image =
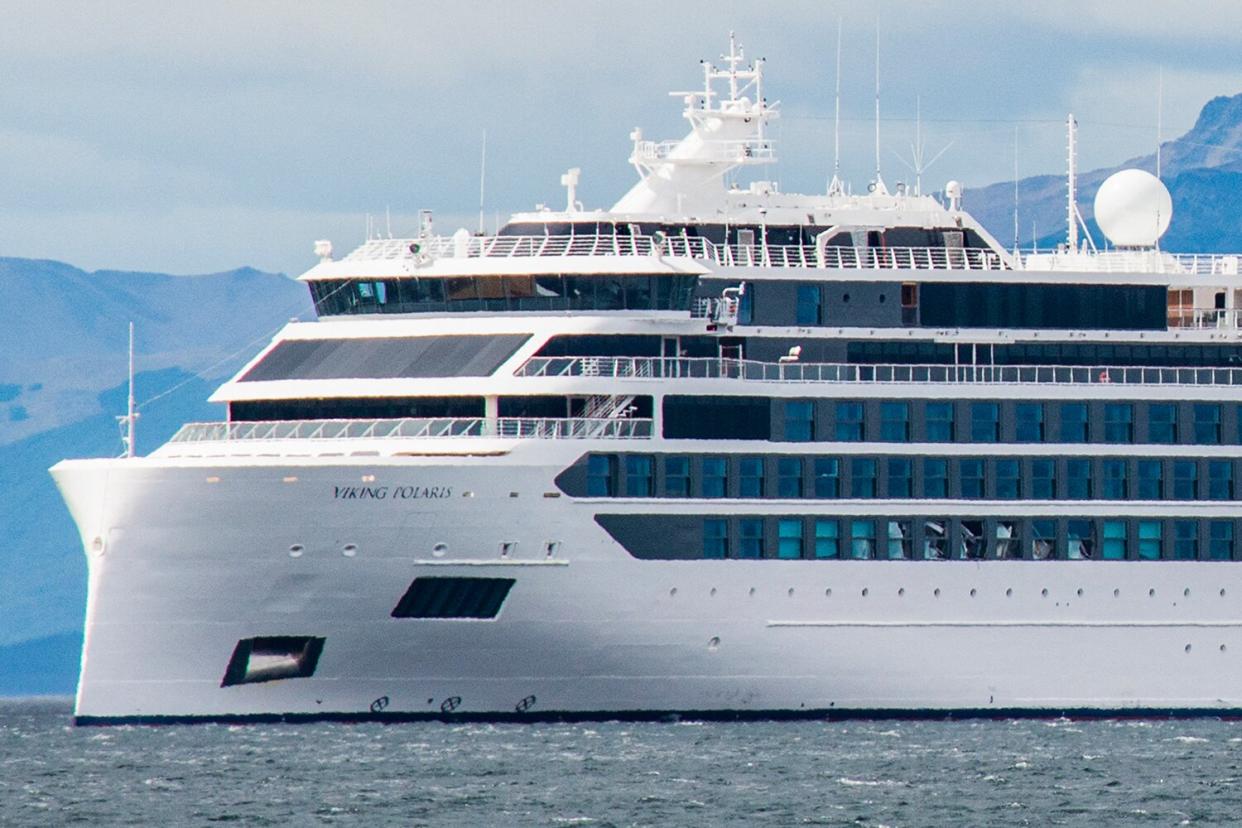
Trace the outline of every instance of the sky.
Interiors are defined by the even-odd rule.
[[[571,166],[583,169],[578,198],[589,208],[610,206],[634,181],[628,133],[639,125],[648,139],[678,138],[686,131],[672,91],[699,88],[701,59],[717,61],[733,29],[750,57],[765,57],[768,101],[780,100],[783,116],[772,132],[781,161],[762,173],[788,191],[822,192],[831,173],[837,26],[842,24],[842,170],[858,191],[874,173],[873,114],[877,29],[880,47],[882,173],[888,183],[909,179],[916,110],[921,113],[925,157],[940,156],[923,177],[926,190],[956,178],[970,187],[1013,178],[1065,169],[1065,114],[1078,117],[1081,169],[1110,165],[1154,150],[1159,119],[1166,139],[1186,131],[1209,98],[1242,92],[1242,3],[1073,0],[1001,3],[992,0],[712,2],[552,0],[373,2],[60,2],[6,3],[0,55],[0,255],[58,259],[85,268],[204,274],[246,265],[296,276],[314,264],[313,241],[329,238],[341,253],[363,241],[368,224],[399,236],[413,233],[418,209],[434,209],[438,231],[478,226],[482,137],[487,136],[484,212],[488,230],[512,211],[564,202],[558,176]]]

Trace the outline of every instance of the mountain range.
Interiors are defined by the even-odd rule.
[[[5,542],[0,547],[0,695],[72,692],[76,681],[85,597],[86,568],[76,531],[46,469],[63,457],[118,455],[122,449],[115,417],[125,410],[127,322],[135,322],[139,452],[164,442],[183,421],[221,418],[222,411],[205,402],[214,386],[250,358],[291,317],[309,318],[312,312],[306,287],[286,277],[247,268],[201,276],[103,271],[89,273],[59,262],[0,258],[0,341],[0,531]],[[1167,249],[1189,252],[1242,251],[1242,215],[1235,195],[1242,191],[1242,95],[1214,98],[1204,107],[1191,131],[1162,146],[1162,174],[1175,202],[1172,228],[1161,243]],[[1064,239],[1065,177],[1045,174],[1018,182],[1024,243],[1031,223],[1043,230],[1038,244],[1046,249]],[[1013,182],[1003,182],[969,191],[964,205],[1000,240],[1013,239]],[[1109,174],[1126,166],[1153,170],[1155,157],[1145,156],[1079,175],[1080,209],[1098,241],[1091,210],[1094,193]]]

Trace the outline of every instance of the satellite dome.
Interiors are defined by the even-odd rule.
[[[1115,173],[1105,180],[1097,192],[1094,203],[1095,218],[1101,230],[1116,247],[1152,247],[1169,227],[1173,206],[1169,191],[1157,177],[1145,171],[1137,169],[1127,169]]]

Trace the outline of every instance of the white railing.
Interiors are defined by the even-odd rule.
[[[763,244],[725,245],[685,235],[582,234],[578,235],[472,236],[461,238],[441,236],[407,239],[376,239],[368,241],[345,257],[344,261],[407,259],[417,264],[444,258],[491,258],[593,256],[661,256],[707,260],[721,266],[747,266],[785,268],[947,270],[999,271],[1013,268],[1033,271],[1159,273],[1238,277],[1241,254],[1173,254],[1156,251],[1117,251],[1061,253],[1025,252],[1015,256],[985,249],[930,247],[872,247]]]
[[[1159,367],[1000,365],[782,363],[710,358],[612,357],[532,357],[515,372],[520,377],[564,377],[729,379],[768,382],[867,383],[948,383],[1096,385],[1107,384],[1242,386],[1242,368],[1209,367],[1197,368]]]
[[[677,159],[672,153],[683,141],[640,141],[636,143],[633,152],[633,159],[639,163],[652,164],[671,159],[689,163],[752,163],[760,161],[770,161],[775,159],[774,147],[766,142],[744,139],[707,141],[702,148],[691,157]]]
[[[1168,329],[1237,329],[1242,321],[1242,309],[1233,308],[1229,309],[1207,308],[1176,308],[1170,307],[1168,313]]]
[[[465,438],[486,437],[554,439],[646,439],[652,437],[652,420],[639,418],[498,418],[490,421],[485,418],[407,418],[368,420],[320,420],[187,423],[169,441],[175,443],[221,442],[252,440],[319,440]]]

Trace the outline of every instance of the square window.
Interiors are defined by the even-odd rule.
[[[1020,461],[1015,458],[1000,458],[995,461],[996,475],[996,498],[1001,499],[1017,499],[1021,496],[1020,475]]]
[[[947,559],[948,541],[948,520],[927,520],[924,524],[924,558],[928,560],[942,560]]]
[[[948,460],[941,458],[925,458],[923,462],[923,497],[929,499],[948,498]]]
[[[1138,481],[1137,497],[1141,500],[1159,500],[1163,498],[1163,461],[1156,459],[1141,459],[1137,461]]]
[[[875,522],[870,520],[855,520],[850,522],[851,528],[851,534],[850,557],[854,559],[871,559],[875,557]]]
[[[627,497],[650,497],[654,495],[654,459],[649,455],[626,455],[625,459],[626,471],[626,479],[625,492]]]
[[[616,456],[610,455],[593,455],[588,457],[588,465],[587,494],[591,497],[606,497],[615,495],[616,464],[617,460]]]
[[[760,457],[742,457],[739,463],[739,496],[747,498],[760,498],[764,496],[764,460]]]
[[[1162,557],[1163,537],[1163,527],[1161,521],[1139,521],[1138,526],[1138,557],[1143,560],[1158,560]]]
[[[1094,558],[1094,541],[1091,520],[1071,519],[1066,522],[1066,541],[1065,558],[1071,560],[1088,560]]]
[[[827,458],[822,457],[814,459],[814,490],[816,498],[836,498],[840,496],[840,459],[832,457]]]
[[[991,443],[999,441],[999,403],[971,403],[971,438],[973,442],[982,442]]]
[[[995,527],[995,557],[1001,559],[1020,558],[1021,556],[1016,522],[1011,520],[998,520]]]
[[[664,488],[666,497],[687,498],[691,496],[690,475],[690,458],[685,456],[668,456],[664,458],[665,472]]]
[[[1088,442],[1088,408],[1086,402],[1062,403],[1060,409],[1060,442],[1075,443]]]
[[[1180,560],[1194,560],[1198,558],[1198,532],[1199,526],[1198,521],[1186,520],[1175,520],[1174,525],[1174,558]]]
[[[836,407],[836,440],[846,442],[857,442],[864,440],[864,408],[862,402],[837,402]]]
[[[799,284],[797,289],[796,324],[800,326],[817,326],[821,324],[821,306],[822,302],[820,285],[816,284]]]
[[[1048,458],[1036,458],[1031,461],[1031,498],[1039,500],[1053,500],[1056,496],[1056,461]]]
[[[713,559],[722,559],[728,557],[728,519],[709,518],[704,520],[703,535],[703,557]]]
[[[850,468],[851,472],[850,489],[851,498],[876,498],[877,461],[872,458],[856,458],[851,459]]]
[[[786,441],[809,442],[815,440],[814,429],[814,415],[815,407],[813,401],[797,400],[793,400],[785,402],[785,437]]]
[[[909,440],[909,403],[885,401],[880,404],[881,419],[881,429],[880,440],[894,442],[905,442]]]
[[[785,559],[797,559],[802,557],[803,551],[803,521],[798,518],[783,518],[778,521],[778,557]]]
[[[764,558],[764,520],[760,518],[743,518],[738,521],[739,527],[739,541],[738,558]]]
[[[801,498],[803,494],[803,466],[802,459],[798,457],[780,457],[778,461],[778,496],[782,498]]]
[[[1127,553],[1127,525],[1125,521],[1119,520],[1109,520],[1102,523],[1102,530],[1101,557],[1106,560],[1125,560]]]
[[[984,558],[986,549],[985,544],[984,525],[982,521],[974,520],[965,520],[960,522],[960,541],[961,545],[960,552],[961,558],[967,560],[980,560]]]
[[[970,458],[960,460],[959,470],[960,474],[961,496],[968,499],[982,499],[985,495],[985,463],[983,459]]]
[[[1126,403],[1117,403],[1104,405],[1104,441],[1110,443],[1133,443],[1133,405]]]
[[[954,404],[950,402],[926,402],[925,417],[926,441],[931,442],[954,442]]]
[[[1066,461],[1066,495],[1068,499],[1081,500],[1091,499],[1091,460],[1081,458],[1074,458]]]
[[[1053,559],[1055,556],[1056,522],[1052,520],[1038,519],[1031,521],[1031,558],[1037,560]]]
[[[1234,553],[1234,527],[1232,522],[1227,520],[1211,520],[1209,524],[1209,558],[1213,560],[1232,560]]]
[[[728,463],[727,458],[719,457],[705,457],[703,461],[703,468],[702,493],[704,498],[723,498],[728,496]]]
[[[1177,405],[1172,403],[1152,403],[1148,410],[1149,442],[1160,444],[1174,444],[1178,443],[1177,428]]]
[[[1193,409],[1193,432],[1195,444],[1206,445],[1220,444],[1221,439],[1221,408],[1219,404],[1194,404]]]
[[[840,528],[838,520],[816,519],[815,524],[815,546],[814,550],[816,559],[834,559],[839,557]]]
[[[1128,461],[1124,459],[1109,458],[1102,461],[1102,488],[1101,495],[1104,500],[1122,500],[1128,497],[1127,477],[1127,469]]]
[[[1043,442],[1045,438],[1044,429],[1044,405],[1040,403],[1018,403],[1015,407],[1015,438],[1017,442],[1034,443]]]
[[[1198,463],[1194,460],[1174,460],[1173,465],[1173,500],[1195,500],[1198,496]]]
[[[909,458],[901,457],[892,457],[887,459],[887,471],[886,496],[890,498],[909,498],[912,493],[912,462]]]
[[[1208,460],[1208,498],[1215,500],[1230,500],[1234,497],[1233,460]]]
[[[897,521],[891,520],[887,522],[887,558],[891,560],[904,560],[910,558],[912,546],[911,525],[909,521]]]

